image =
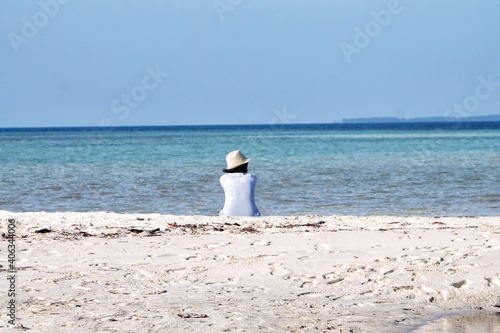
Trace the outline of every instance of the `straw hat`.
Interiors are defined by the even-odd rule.
[[[226,156],[227,168],[222,171],[225,171],[230,170],[238,167],[247,163],[251,160],[250,158],[246,158],[241,152],[240,150],[236,150],[231,152]]]

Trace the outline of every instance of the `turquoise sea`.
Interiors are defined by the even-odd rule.
[[[500,123],[371,124],[337,124],[218,126],[82,128],[54,128],[0,129],[0,209],[19,212],[35,211],[64,212],[110,211],[128,213],[196,214],[217,215],[223,204],[224,196],[219,181],[228,151],[239,149],[250,159],[249,171],[258,176],[256,202],[263,215],[312,215],[318,214],[458,216],[500,215]]]

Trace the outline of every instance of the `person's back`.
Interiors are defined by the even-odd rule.
[[[228,173],[220,177],[220,182],[225,194],[225,201],[223,209],[220,211],[219,215],[224,216],[260,216],[260,213],[255,203],[255,189],[257,181],[257,177],[247,171],[248,162],[250,161],[238,150],[228,154],[226,158],[228,167],[222,171]]]
[[[220,181],[225,193],[225,203],[223,208],[220,213],[221,216],[260,216],[259,211],[254,202],[255,188],[257,181],[257,177],[250,173],[229,173],[221,176]]]

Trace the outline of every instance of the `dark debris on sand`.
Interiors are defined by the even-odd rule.
[[[215,232],[221,232],[225,231],[232,234],[253,233],[260,233],[262,228],[277,228],[281,229],[304,228],[321,228],[325,223],[323,220],[315,223],[292,224],[272,225],[268,226],[252,225],[243,226],[239,223],[207,223],[201,224],[189,223],[187,224],[167,223],[167,227],[163,230],[159,228],[150,229],[150,230],[137,227],[130,227],[126,228],[116,227],[106,227],[110,232],[106,233],[102,232],[98,233],[89,233],[78,228],[73,232],[65,230],[61,231],[53,230],[46,228],[35,230],[34,233],[43,235],[46,234],[54,239],[77,239],[83,237],[89,237],[112,238],[121,237],[129,235],[136,235],[142,237],[160,236],[164,234],[205,234]]]

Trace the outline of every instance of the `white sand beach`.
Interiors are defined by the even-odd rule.
[[[444,313],[465,312],[494,313],[500,305],[500,217],[438,217],[346,216],[250,217],[180,216],[152,214],[82,213],[15,213],[0,211],[0,233],[7,233],[8,219],[16,219],[17,313],[17,328],[26,328],[30,332],[321,332],[409,332],[426,321]],[[2,237],[0,259],[2,265],[0,327],[3,331],[7,326],[7,241]]]

